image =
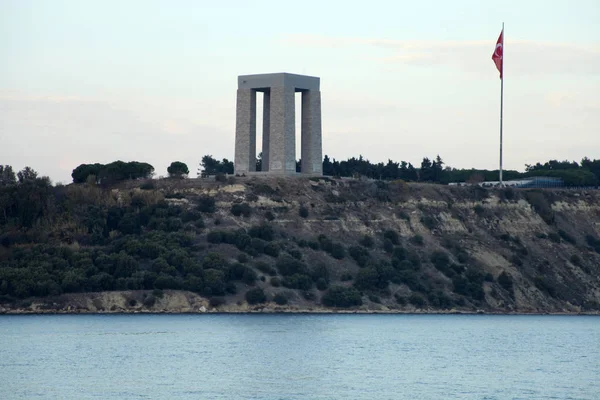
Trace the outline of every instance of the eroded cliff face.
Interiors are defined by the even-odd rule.
[[[204,228],[186,230],[196,242],[193,254],[201,264],[208,254],[220,254],[229,264],[242,263],[254,271],[258,278],[254,284],[236,280],[235,289],[224,295],[184,292],[168,292],[166,299],[147,300],[152,291],[119,292],[119,301],[114,300],[116,294],[63,295],[52,299],[35,299],[20,310],[76,310],[92,312],[188,312],[274,310],[289,311],[324,311],[337,309],[409,312],[421,311],[506,312],[598,312],[600,305],[600,193],[593,191],[488,189],[327,178],[266,178],[252,177],[221,183],[206,180],[160,181],[153,191],[143,191],[132,184],[109,192],[110,202],[126,207],[135,198],[144,197],[148,203],[166,200],[171,206],[194,210],[208,198],[215,199],[215,209],[203,214]],[[346,303],[330,291],[337,286],[357,289],[361,301]],[[246,292],[254,288],[262,288],[267,299],[248,305]],[[261,243],[250,239],[261,238],[258,228],[266,226],[274,235]],[[264,242],[272,244],[278,250],[265,255]],[[314,270],[325,267],[325,275],[315,275]],[[5,312],[16,307],[4,305]]]

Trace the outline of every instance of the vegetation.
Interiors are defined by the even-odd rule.
[[[176,161],[171,163],[167,170],[168,173],[170,177],[181,178],[185,177],[189,174],[189,170],[187,165],[182,162]]]

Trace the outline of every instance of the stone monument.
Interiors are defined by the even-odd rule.
[[[235,157],[234,163],[236,175],[257,173],[276,174],[296,174],[295,105],[295,92],[302,92],[301,139],[301,174],[322,175],[322,150],[320,78],[286,73],[273,73],[271,74],[243,75],[238,77],[236,122]],[[262,171],[256,171],[256,92],[263,92]]]

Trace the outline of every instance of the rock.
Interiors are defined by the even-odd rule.
[[[201,306],[199,309],[200,312],[205,313],[207,310],[205,306]]]

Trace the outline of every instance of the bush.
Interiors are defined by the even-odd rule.
[[[220,172],[215,175],[215,180],[216,182],[225,183],[227,182],[227,177],[225,173]]]
[[[399,244],[399,236],[397,232],[393,230],[386,230],[383,235],[385,240],[386,239],[391,240],[392,244],[397,245]]]
[[[576,254],[573,254],[570,259],[571,263],[575,265],[580,266],[582,265],[582,261],[580,256]]]
[[[512,293],[513,287],[513,281],[512,276],[508,273],[504,271],[498,276],[497,280],[498,284],[503,288],[509,292]]]
[[[150,295],[146,297],[143,302],[143,305],[148,308],[153,307],[156,302],[156,297],[152,295]]]
[[[140,189],[143,190],[154,190],[155,188],[155,186],[153,182],[152,181],[149,181],[145,182],[140,185]]]
[[[304,290],[304,291],[308,290],[312,288],[313,282],[311,278],[307,275],[301,274],[295,274],[285,278],[283,282],[283,286],[290,288]]]
[[[319,243],[319,247],[323,250],[329,253],[332,251],[333,245],[333,241],[323,234],[320,234],[317,239]]]
[[[340,279],[342,282],[351,281],[353,280],[353,278],[352,274],[348,273],[345,273],[340,276]]]
[[[424,244],[424,240],[422,236],[420,234],[416,234],[410,239],[411,243],[412,243],[418,246],[422,246]]]
[[[233,204],[231,208],[231,212],[234,216],[239,217],[239,216],[248,217],[252,214],[252,210],[248,203],[235,203],[237,204]]]
[[[266,262],[260,261],[256,263],[255,263],[254,267],[256,268],[260,271],[264,273],[273,276],[277,275],[276,274],[276,270],[268,264]]]
[[[225,298],[221,297],[211,297],[209,301],[209,303],[210,307],[215,308],[220,306],[226,304],[226,302]]]
[[[394,249],[394,245],[392,241],[391,240],[386,238],[385,240],[384,238],[383,247],[384,251],[390,254],[392,253]]]
[[[272,242],[265,245],[264,249],[264,253],[272,257],[278,257],[279,253],[280,253],[280,249],[278,245]]]
[[[215,202],[214,198],[211,197],[206,195],[202,195],[198,200],[197,210],[204,213],[214,213],[216,210]]]
[[[424,298],[420,295],[416,293],[412,293],[409,298],[409,302],[413,305],[418,308],[422,308],[425,306],[425,302]]]
[[[361,296],[359,291],[354,288],[350,287],[350,288],[339,286],[333,286],[323,295],[322,302],[325,306],[332,307],[347,307],[358,306],[362,305],[362,301]]]
[[[364,235],[359,241],[359,244],[367,248],[372,248],[374,245],[374,240],[372,236],[368,235]]]
[[[430,215],[424,215],[420,218],[420,222],[426,227],[430,230],[436,229],[438,222],[435,217],[434,217]]]
[[[561,239],[560,235],[556,233],[552,232],[548,234],[548,239],[555,243],[560,243]]]
[[[275,215],[270,211],[267,211],[265,214],[265,218],[269,221],[273,221],[275,219]]]
[[[248,232],[251,237],[260,239],[269,242],[274,239],[274,230],[272,226],[268,224],[264,223],[263,224],[256,226],[251,227]]]
[[[372,294],[368,296],[369,300],[374,303],[380,304],[381,302],[381,300],[379,296]]]
[[[554,213],[552,209],[551,205],[547,199],[542,191],[524,191],[524,196],[529,203],[542,219],[549,225],[553,224],[555,219]]]
[[[449,256],[444,252],[440,251],[436,251],[431,254],[430,260],[438,270],[445,271],[449,265],[450,261]]]
[[[299,210],[299,216],[303,218],[307,218],[309,215],[309,210],[305,206],[301,206]]]
[[[282,293],[278,293],[273,297],[273,301],[277,304],[280,305],[284,305],[288,304],[288,297]]]
[[[323,278],[319,278],[316,283],[316,286],[318,290],[323,291],[327,289],[329,285],[328,284],[327,280],[326,280]]]
[[[559,236],[568,243],[573,244],[571,245],[576,245],[576,240],[569,234],[565,231],[561,229],[559,229],[558,232]]]
[[[262,288],[254,288],[249,290],[245,293],[245,298],[248,303],[252,305],[266,302],[267,300],[266,296]]]
[[[308,274],[308,269],[306,265],[301,261],[297,260],[292,257],[285,254],[277,259],[276,265],[277,269],[281,275],[286,276],[290,276],[296,274],[301,274],[305,275]]]
[[[238,262],[243,264],[244,263],[248,262],[249,258],[247,254],[245,253],[240,253],[237,258]]]
[[[281,285],[281,280],[277,277],[272,277],[270,280],[270,282],[271,286],[276,287],[280,287]]]
[[[331,256],[336,259],[340,260],[344,258],[346,253],[345,249],[343,245],[339,243],[334,243],[331,250]]]
[[[485,212],[485,208],[482,205],[478,204],[474,206],[474,211],[478,216],[482,216]]]
[[[397,293],[394,295],[395,301],[396,299],[397,304],[402,305],[406,305],[407,303],[407,302],[406,298]]]
[[[370,256],[369,252],[366,248],[359,246],[350,246],[348,250],[348,252],[352,258],[356,261],[358,265],[362,267],[366,265],[370,258]]]

